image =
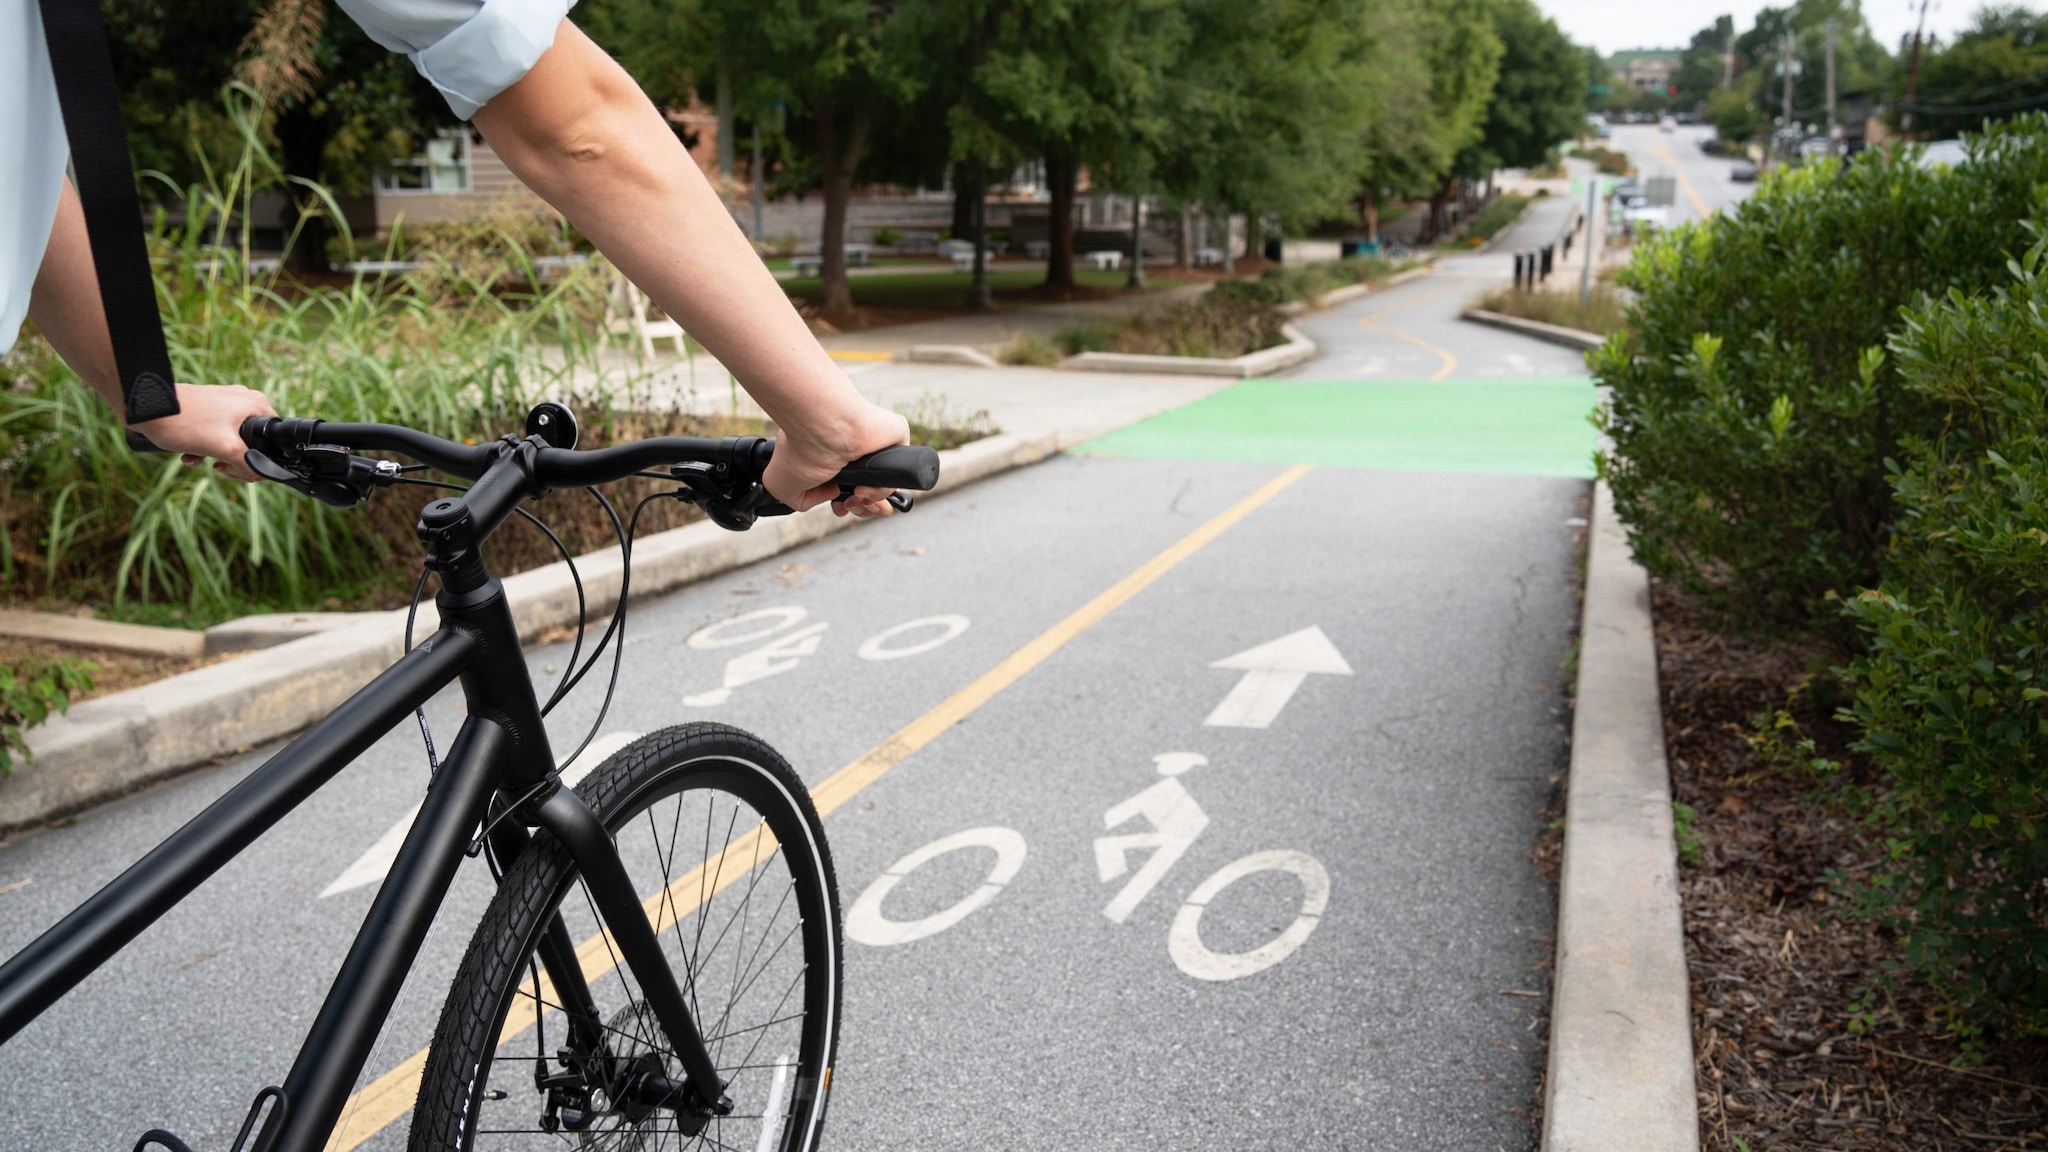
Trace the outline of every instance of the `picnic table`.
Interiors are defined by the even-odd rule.
[[[1215,247],[1198,247],[1193,254],[1193,264],[1198,267],[1208,267],[1222,264],[1224,259],[1224,253],[1222,249]]]
[[[1104,271],[1120,268],[1124,257],[1124,252],[1113,250],[1098,250],[1083,254],[1083,259],[1092,269]]]

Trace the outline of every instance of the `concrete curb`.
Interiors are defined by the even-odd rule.
[[[965,345],[916,345],[896,354],[896,359],[909,362],[952,364],[988,368],[1002,367],[1000,363],[978,348]]]
[[[1059,370],[1239,378],[1262,376],[1304,363],[1318,355],[1318,346],[1291,323],[1282,326],[1282,333],[1288,337],[1288,343],[1229,359],[1219,359],[1138,354],[1086,352],[1063,361],[1057,366]]]
[[[38,825],[188,769],[294,733],[315,722],[402,655],[405,610],[400,609],[126,691],[83,702],[25,734],[34,756],[0,784],[0,833]],[[763,520],[751,531],[732,534],[706,521],[642,538],[635,544],[632,595],[651,596],[779,553],[861,523],[821,507],[801,515]],[[1057,435],[1031,438],[1003,434],[944,452],[938,494],[1053,456],[1061,449]],[[504,582],[522,640],[576,619],[576,592],[566,564],[560,562],[505,578]],[[622,571],[615,549],[576,558],[591,616],[607,611],[616,603]],[[430,602],[422,605],[415,635],[430,634],[438,619]]]
[[[1696,1152],[1699,1147],[1690,1008],[1668,770],[1665,752],[1647,574],[1634,561],[1605,483],[1596,486],[1581,634],[1574,727],[1567,795],[1542,1149],[1546,1152]]]
[[[94,647],[149,656],[179,659],[195,659],[206,653],[206,636],[191,630],[132,624],[40,612],[0,610],[0,635],[44,641],[74,646]]]
[[[1481,309],[1471,309],[1461,314],[1461,319],[1483,325],[1511,331],[1576,350],[1588,351],[1605,345],[1606,337],[1576,329],[1501,314]]]

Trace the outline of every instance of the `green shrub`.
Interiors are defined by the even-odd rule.
[[[1504,286],[1487,294],[1479,304],[1482,309],[1510,316],[1552,324],[1600,335],[1609,335],[1626,330],[1628,295],[1606,283],[1594,283],[1584,303],[1575,284],[1559,290],[1526,289]]]
[[[904,234],[901,230],[891,227],[883,227],[873,230],[871,241],[874,245],[885,246],[893,245],[902,239]]]
[[[1625,175],[1634,170],[1626,154],[1601,146],[1577,146],[1570,151],[1572,156],[1593,162],[1600,173],[1615,176]]]
[[[1893,346],[1904,386],[1943,412],[1943,437],[1914,442],[1895,481],[1899,513],[1883,586],[1848,603],[1869,644],[1851,668],[1860,750],[1884,773],[1868,813],[1889,850],[1885,868],[1864,891],[1865,905],[1900,932],[1908,965],[1947,997],[1967,1020],[2023,1033],[2048,1034],[2048,377],[2048,267],[2038,246],[2015,267],[2012,287],[1987,297],[1954,296],[1914,309]]]
[[[1810,632],[1847,644],[1852,631],[1830,598],[1875,584],[1893,515],[1886,463],[1906,436],[1933,434],[1938,409],[1918,394],[1903,391],[1882,349],[1903,305],[1925,292],[1983,290],[1999,281],[2008,255],[2028,247],[2023,227],[2036,185],[2048,181],[2048,119],[2037,115],[2002,126],[1970,144],[1973,159],[1948,171],[1924,170],[1910,149],[1894,157],[1868,151],[1847,167],[1824,164],[1773,177],[1737,210],[1664,233],[1640,245],[1621,283],[1639,294],[1623,335],[1590,357],[1596,375],[1613,390],[1601,422],[1613,445],[1601,462],[1639,558],[1656,575],[1677,582],[1709,609],[1746,631]]]
[[[47,661],[32,661],[16,667],[0,666],[0,776],[11,774],[14,754],[19,753],[26,761],[31,755],[23,735],[24,731],[41,723],[53,712],[65,713],[71,696],[92,689],[92,664],[64,657]]]
[[[1026,366],[1053,366],[1063,357],[1061,347],[1054,339],[1035,333],[1023,333],[997,351],[996,359],[1003,364]]]

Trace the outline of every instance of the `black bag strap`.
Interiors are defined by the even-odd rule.
[[[180,411],[153,283],[132,166],[120,111],[106,29],[97,0],[39,0],[50,58],[117,370],[120,375],[128,425],[173,415]],[[130,430],[128,446],[139,451],[155,450],[146,438]]]

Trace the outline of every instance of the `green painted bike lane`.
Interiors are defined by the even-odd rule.
[[[1249,379],[1209,397],[1086,442],[1076,452],[1134,458],[1196,459],[1387,470],[1592,478],[1597,437],[1590,420],[1598,396],[1589,376],[1521,379],[1456,379],[1440,381],[1327,381],[1280,379]]]

